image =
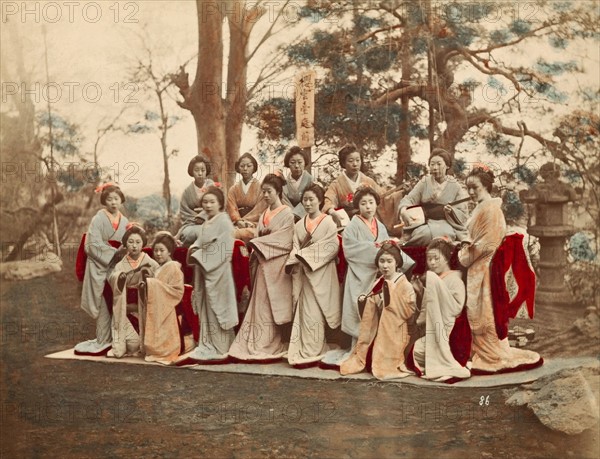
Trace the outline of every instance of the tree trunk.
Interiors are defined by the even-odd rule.
[[[230,35],[229,58],[228,64],[226,104],[227,109],[226,118],[226,156],[227,174],[221,176],[227,189],[235,183],[235,163],[239,157],[244,119],[247,101],[247,90],[246,86],[247,74],[248,44],[250,33],[255,22],[254,20],[248,21],[244,14],[237,14],[236,4],[241,2],[228,1],[227,15]]]
[[[395,181],[397,186],[405,180],[407,171],[407,165],[411,158],[410,133],[410,110],[409,106],[410,96],[401,96],[402,117],[399,123],[399,138],[396,144],[397,154],[397,167]],[[410,51],[410,44],[408,39],[403,40],[401,58],[402,73],[401,78],[405,81],[411,81],[412,71],[412,61]],[[412,36],[408,30],[405,32],[406,38]]]
[[[199,44],[198,62],[195,80],[190,89],[189,108],[194,118],[198,137],[197,141],[198,149],[198,154],[203,154],[211,160],[212,178],[221,179],[227,176],[226,147],[225,112],[222,96],[222,83],[223,51],[222,36],[223,16],[220,2],[197,0],[198,18]]]

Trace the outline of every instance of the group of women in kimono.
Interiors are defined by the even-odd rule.
[[[138,226],[127,226],[127,220],[118,210],[125,197],[114,184],[103,189],[100,200],[104,206],[92,220],[86,242],[88,261],[81,306],[97,320],[97,339],[76,345],[76,353],[95,352],[111,347],[115,357],[142,351],[148,360],[170,363],[178,358],[179,339],[174,308],[184,294],[181,266],[171,259],[175,244],[188,247],[187,264],[195,266],[192,303],[200,323],[200,339],[189,356],[195,363],[242,362],[266,363],[284,358],[298,369],[314,365],[338,369],[343,374],[359,373],[369,367],[377,379],[401,378],[413,373],[439,382],[467,378],[474,371],[494,373],[542,363],[539,354],[509,347],[507,339],[499,339],[494,323],[489,271],[490,261],[507,231],[499,199],[491,197],[494,173],[483,165],[473,168],[466,180],[466,193],[460,183],[448,174],[452,157],[444,150],[434,149],[429,161],[429,172],[400,202],[397,215],[409,226],[412,218],[407,209],[417,205],[430,205],[428,220],[400,240],[391,238],[377,213],[383,190],[362,171],[363,159],[357,147],[349,145],[337,152],[342,171],[326,190],[320,187],[305,170],[307,160],[302,149],[294,146],[283,159],[290,175],[269,174],[260,182],[253,176],[259,171],[256,159],[246,152],[235,164],[241,179],[225,193],[210,178],[210,162],[199,155],[193,158],[187,170],[194,180],[181,196],[182,227],[175,237],[161,231],[153,241],[154,261],[140,250],[146,243],[144,231]],[[251,292],[248,307],[240,323],[231,259],[236,238],[245,242],[251,256]],[[472,336],[470,366],[456,360],[448,337],[465,307]],[[137,307],[141,323],[139,335],[125,318],[128,306],[124,289],[135,285],[140,293]],[[401,249],[405,245],[426,246],[427,272],[421,276],[411,276],[415,262]],[[326,335],[339,327],[349,337],[347,350],[329,346]],[[101,291],[107,278],[115,296],[111,318]],[[458,247],[458,259],[466,271],[467,290],[461,272],[450,268],[451,256]],[[124,257],[114,266],[115,249],[107,241],[121,238]],[[465,196],[477,203],[469,220]],[[343,228],[340,208],[352,218]],[[348,264],[344,274],[340,269],[340,263]]]

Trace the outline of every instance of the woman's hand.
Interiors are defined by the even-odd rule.
[[[338,228],[342,227],[342,221],[340,217],[334,212],[329,213],[333,220],[336,224]]]
[[[448,205],[445,205],[443,209],[444,211],[445,216],[448,217],[452,214],[453,210],[451,205],[447,204]]]

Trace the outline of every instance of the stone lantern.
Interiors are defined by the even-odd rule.
[[[541,245],[539,268],[539,283],[536,295],[536,303],[548,305],[573,306],[576,302],[569,288],[565,282],[565,270],[567,263],[567,254],[565,250],[566,238],[574,234],[576,229],[569,222],[568,203],[577,200],[575,190],[568,184],[560,180],[560,170],[557,164],[547,163],[540,168],[539,174],[544,181],[535,185],[529,190],[521,191],[521,200],[529,204],[533,210],[528,231],[531,235],[538,237]]]

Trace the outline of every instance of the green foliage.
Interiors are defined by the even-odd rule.
[[[518,179],[526,183],[527,185],[531,186],[536,183],[537,179],[537,174],[525,165],[521,165],[515,169],[515,173]]]
[[[497,157],[508,156],[514,156],[514,146],[512,142],[507,138],[495,132],[490,132],[485,138],[485,144],[488,151],[493,155]]]
[[[577,69],[577,65],[576,61],[572,60],[567,62],[552,62],[554,63],[547,62],[543,59],[538,59],[533,69],[545,74],[554,76],[563,74],[565,72],[573,71]]]
[[[508,190],[503,193],[502,200],[502,209],[504,213],[505,217],[507,221],[516,221],[524,215],[525,210],[523,204],[519,198],[518,194],[511,190]]]
[[[70,122],[61,116],[55,113],[51,116],[46,112],[42,112],[37,114],[37,120],[38,124],[41,129],[40,138],[42,145],[50,147],[52,145],[54,152],[66,156],[73,156],[78,154],[82,138],[80,133],[80,129],[78,125]],[[52,139],[50,139],[50,127],[52,127]]]

